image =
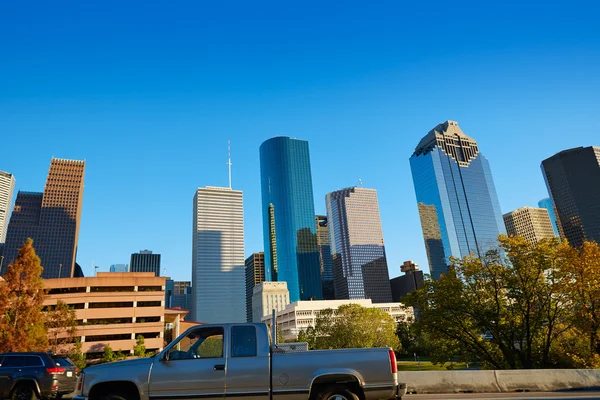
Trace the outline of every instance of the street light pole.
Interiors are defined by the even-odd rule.
[[[59,278],[61,278],[62,268],[62,264],[59,264]]]

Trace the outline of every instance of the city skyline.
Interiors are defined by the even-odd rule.
[[[228,186],[227,139],[231,139],[233,185],[244,192],[246,255],[263,250],[258,149],[262,142],[278,134],[303,139],[310,143],[315,213],[325,214],[324,196],[331,191],[358,184],[358,179],[378,191],[390,276],[398,276],[398,266],[410,258],[428,272],[408,160],[421,135],[441,120],[459,120],[464,131],[473,133],[491,164],[502,212],[533,205],[548,195],[539,166],[541,161],[563,150],[580,146],[598,145],[597,95],[600,85],[597,75],[600,53],[594,12],[582,13],[579,7],[550,3],[540,7],[509,0],[497,8],[482,2],[475,7],[444,2],[402,4],[390,2],[367,6],[358,3],[320,4],[310,2],[293,13],[283,4],[243,4],[232,4],[183,2],[167,7],[133,1],[119,6],[109,1],[100,4],[82,3],[64,10],[49,4],[10,3],[0,15],[4,59],[0,66],[0,129],[5,150],[0,160],[0,169],[16,176],[16,191],[42,191],[49,158],[86,159],[86,184],[77,259],[87,276],[93,275],[95,264],[106,270],[116,262],[126,263],[131,253],[148,247],[163,255],[162,266],[173,279],[188,280],[191,261],[190,192],[205,185]],[[434,9],[436,15],[452,15],[454,28],[442,34],[429,28]]]

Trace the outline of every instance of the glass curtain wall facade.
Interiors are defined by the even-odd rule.
[[[392,301],[391,289],[377,196],[377,192],[373,189],[353,187],[336,191],[326,195],[326,201],[333,268],[334,284],[336,299],[370,299],[375,303],[383,303]]]
[[[479,151],[477,143],[471,138],[464,134],[455,121],[446,121],[433,129],[422,139],[410,159],[410,163],[425,243],[432,277],[437,280],[448,269],[450,256],[461,257],[472,254],[481,257],[489,250],[497,247],[498,234],[505,233],[505,229],[497,195],[488,160]]]
[[[592,147],[581,147],[563,151],[543,161],[541,167],[551,199],[556,208],[559,226],[568,242],[576,247],[581,246],[584,240],[592,240],[600,243],[600,147],[590,146]]]
[[[550,220],[552,224],[554,235],[554,236],[559,237],[563,236],[560,234],[559,227],[557,221],[555,210],[554,206],[551,199],[550,198],[546,198],[539,201],[538,203],[538,207],[547,209]]]
[[[322,291],[319,256],[317,244],[313,193],[308,142],[286,137],[275,137],[264,142],[260,148],[260,157],[263,227],[265,254],[265,281],[287,281],[291,301],[315,299],[322,299]]]

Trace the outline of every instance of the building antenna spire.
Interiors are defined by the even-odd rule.
[[[228,163],[229,183],[229,189],[232,189],[232,184],[231,165],[232,167],[231,158],[231,153],[230,148],[231,150],[230,141],[228,138]]]

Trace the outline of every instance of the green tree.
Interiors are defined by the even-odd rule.
[[[222,336],[210,336],[203,341],[197,348],[197,354],[201,357],[223,357],[223,340]]]
[[[134,351],[134,356],[139,357],[141,358],[146,357],[146,348],[144,338],[141,334],[137,336],[136,345],[134,346],[133,353]]]
[[[316,321],[315,327],[308,329],[299,336],[299,340],[307,341],[312,349],[320,349],[361,348],[384,347],[390,347],[396,350],[400,350],[400,343],[396,334],[396,324],[393,318],[384,311],[377,308],[366,308],[356,304],[341,305],[336,311],[330,309],[321,311]]]
[[[81,339],[76,337],[75,343],[69,355],[69,357],[77,367],[81,370],[85,368],[87,364],[86,365],[86,360],[85,355],[82,350]]]
[[[9,264],[4,277],[5,281],[0,287],[0,353],[14,351],[46,351],[48,345],[46,328],[44,324],[44,316],[42,312],[42,305],[46,294],[41,276],[43,268],[41,265],[40,258],[36,255],[32,239],[27,239],[26,243],[20,248],[16,259]]]
[[[471,256],[460,259],[453,259],[449,271],[438,280],[426,279],[424,288],[411,293],[406,299],[406,303],[416,308],[419,316],[415,324],[418,332],[433,339],[430,343],[430,350],[438,362],[444,362],[443,357],[457,356],[464,361],[477,360],[485,367],[498,369],[511,368],[547,368],[560,364],[560,360],[552,357],[552,350],[571,326],[565,323],[569,314],[568,301],[562,289],[565,285],[564,276],[560,272],[567,260],[563,255],[569,244],[556,240],[544,240],[534,244],[521,237],[508,237],[502,234],[499,238],[501,251],[491,251],[482,259]]]
[[[77,322],[75,310],[71,307],[59,299],[56,306],[52,309],[46,312],[45,319],[45,323],[49,336],[50,347],[53,352],[57,352],[67,344],[72,342],[77,330]]]
[[[107,344],[104,349],[103,357],[102,359],[102,363],[108,363],[113,362],[117,360],[117,356],[111,347],[110,344]]]
[[[588,368],[600,368],[600,247],[597,242],[585,241],[579,250],[568,246],[563,248],[564,256],[569,262],[562,263],[560,272],[564,277],[564,291],[569,300],[569,307],[572,312],[570,321],[578,332],[571,335],[569,343],[564,345],[562,350],[571,356],[576,366]],[[580,343],[577,347],[576,342],[583,340],[587,343]]]

